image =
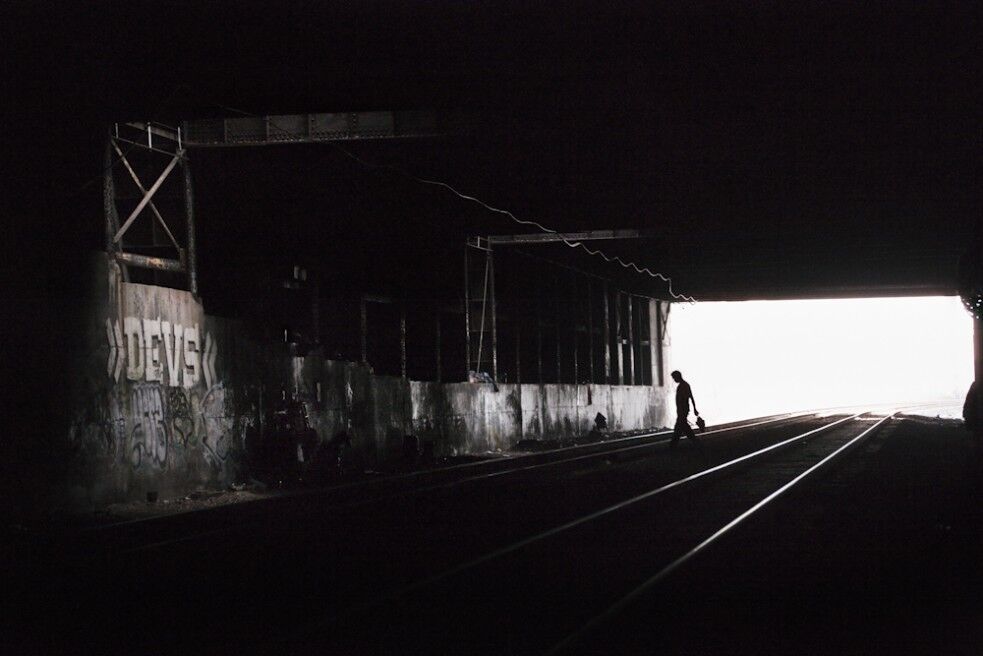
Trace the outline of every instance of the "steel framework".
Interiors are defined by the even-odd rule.
[[[267,116],[191,120],[174,127],[155,122],[130,122],[114,124],[107,143],[104,165],[104,214],[107,251],[121,267],[124,280],[129,280],[129,267],[187,274],[187,288],[197,297],[198,290],[193,187],[188,149],[235,146],[256,146],[368,139],[386,139],[434,136],[441,134],[436,116],[429,112],[400,112],[378,111]],[[174,257],[157,257],[128,250],[124,238],[134,223],[148,209],[167,237],[174,250]],[[179,164],[182,172],[185,233],[183,242],[178,238],[154,201],[154,197]],[[120,163],[141,195],[140,200],[124,221],[120,221],[114,171]],[[128,157],[134,150],[166,156],[166,163],[152,184],[148,188],[138,175]]]

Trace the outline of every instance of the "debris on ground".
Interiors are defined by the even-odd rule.
[[[242,483],[232,485],[224,490],[198,490],[182,497],[161,498],[153,504],[143,501],[134,501],[115,503],[100,509],[94,514],[100,522],[110,523],[161,516],[196,510],[200,510],[273,497],[281,493],[269,491],[264,484]]]

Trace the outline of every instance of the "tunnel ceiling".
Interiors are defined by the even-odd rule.
[[[47,180],[56,161],[60,188],[44,200],[46,211],[64,219],[67,250],[89,241],[99,247],[100,190],[89,179],[99,173],[106,124],[116,119],[226,117],[238,110],[260,114],[369,109],[429,109],[456,117],[463,129],[436,139],[344,144],[357,157],[453,185],[464,193],[561,231],[634,227],[647,233],[644,239],[594,243],[605,251],[674,276],[677,291],[708,299],[955,292],[956,261],[973,238],[980,211],[979,13],[957,4],[899,8],[893,4],[852,11],[816,6],[701,4],[684,11],[651,9],[645,4],[578,3],[545,14],[514,2],[479,8],[449,3],[380,2],[366,7],[222,5],[166,17],[136,3],[102,15],[78,9],[53,15],[35,8],[8,9],[17,25],[54,25],[42,44],[29,29],[11,37],[17,56],[11,79],[28,91],[18,109],[48,125],[40,150],[24,136],[22,170],[26,180]],[[203,269],[235,271],[254,250],[304,248],[314,234],[340,248],[423,262],[447,256],[430,248],[436,240],[460,245],[468,234],[507,234],[533,231],[391,169],[367,169],[336,148],[323,146],[201,152],[195,174],[201,217]],[[559,245],[531,248],[538,255],[618,280],[640,291],[662,296],[666,287]]]

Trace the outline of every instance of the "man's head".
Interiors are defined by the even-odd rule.
[[[682,381],[683,379],[681,373],[677,370],[673,370],[670,375],[675,382],[678,383]]]

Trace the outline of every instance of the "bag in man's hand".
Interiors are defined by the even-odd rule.
[[[697,415],[696,423],[698,427],[700,432],[704,432],[706,428],[706,423],[704,419],[699,415]]]

